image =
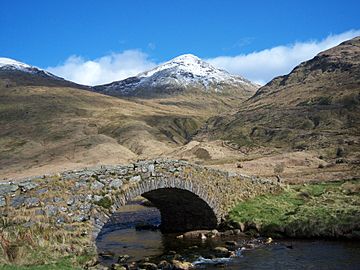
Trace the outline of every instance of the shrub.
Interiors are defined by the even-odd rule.
[[[307,119],[302,123],[301,128],[304,129],[313,129],[315,126],[313,122],[311,120]]]
[[[336,157],[341,157],[345,156],[345,149],[342,147],[338,147],[336,151]]]

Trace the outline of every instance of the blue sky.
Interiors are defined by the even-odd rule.
[[[96,74],[88,73],[86,78],[69,78],[81,82],[98,83],[116,79],[116,75],[123,78],[184,53],[192,53],[213,63],[234,73],[245,72],[231,68],[231,63],[224,64],[224,58],[220,62],[219,57],[228,57],[228,62],[235,57],[268,50],[281,46],[291,48],[296,44],[319,43],[330,37],[347,33],[346,38],[357,35],[360,28],[360,1],[256,1],[206,0],[148,1],[144,0],[102,1],[76,1],[58,0],[52,1],[0,0],[0,56],[12,58],[33,65],[46,68],[67,78],[75,70],[60,70],[66,63],[80,66],[90,62],[97,63],[105,57],[111,57],[106,61],[124,61],[116,64],[114,68],[126,67],[121,73],[114,72],[113,77],[90,81]],[[270,75],[257,77],[250,74],[251,79],[261,82],[267,81]],[[128,58],[139,59],[138,67],[134,60],[126,70]],[[115,56],[121,56],[120,59],[111,59]]]

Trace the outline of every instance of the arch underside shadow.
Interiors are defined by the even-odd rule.
[[[153,203],[159,210],[161,214],[161,230],[164,232],[180,232],[203,229],[212,229],[217,227],[217,217],[212,209],[205,201],[195,194],[187,190],[176,188],[160,188],[140,194]]]

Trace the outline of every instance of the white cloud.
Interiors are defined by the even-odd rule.
[[[321,41],[313,40],[305,42],[297,42],[293,44],[280,46],[275,47],[256,52],[234,56],[221,56],[205,60],[215,66],[226,70],[234,74],[239,74],[250,80],[260,84],[264,84],[277,76],[289,73],[295,66],[304,61],[312,58],[317,54],[322,51],[337,45],[343,41],[354,37],[360,35],[360,30],[351,30],[340,34],[331,35]],[[82,84],[91,85],[97,85],[119,80],[132,76],[152,68],[158,64],[150,60],[147,54],[139,50],[127,50],[120,53],[113,53],[94,60],[86,60],[80,56],[71,56],[62,65],[47,68],[48,71],[66,79]],[[155,47],[155,43],[149,43],[149,48]]]
[[[324,39],[319,41],[314,40],[306,42],[297,42],[291,45],[279,46],[273,48],[247,54],[235,56],[221,56],[210,59],[206,60],[215,66],[226,70],[231,73],[241,75],[250,80],[262,84],[264,84],[277,76],[289,73],[295,66],[304,61],[312,58],[320,52],[335,46],[344,41],[360,35],[360,30],[352,30],[336,35],[331,35]]]
[[[86,60],[79,56],[71,56],[61,65],[54,67],[47,67],[48,71],[66,79],[78,83],[88,85],[97,85],[119,80],[132,76],[149,69],[153,68],[156,64],[150,60],[149,61],[148,55],[138,50],[127,50],[121,53],[115,53],[92,60]]]

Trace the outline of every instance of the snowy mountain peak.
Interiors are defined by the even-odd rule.
[[[31,66],[21,62],[17,61],[13,59],[8,58],[0,57],[0,68],[5,67],[7,67],[15,69],[21,69],[19,70],[31,68]]]
[[[185,54],[177,57],[171,60],[160,65],[149,71],[139,74],[138,77],[147,77],[151,76],[156,73],[164,70],[173,71],[173,73],[179,72],[184,74],[187,73],[197,76],[205,78],[210,76],[217,80],[221,80],[220,81],[229,79],[230,74],[225,71],[217,69],[206,62],[202,60],[196,56],[191,54]]]
[[[174,58],[171,60],[165,63],[166,64],[175,64],[187,66],[194,65],[200,65],[205,62],[203,61],[198,57],[192,54],[185,54]]]
[[[200,58],[192,54],[184,54],[179,56],[178,56],[172,59],[171,61],[180,61],[187,62],[202,61]]]
[[[148,71],[141,73],[134,77],[104,85],[94,87],[95,91],[101,92],[105,94],[120,96],[159,96],[172,94],[194,89],[201,90],[207,92],[226,93],[230,91],[254,92],[259,87],[240,76],[230,74],[224,70],[218,69],[194,55],[190,54],[183,54]]]

